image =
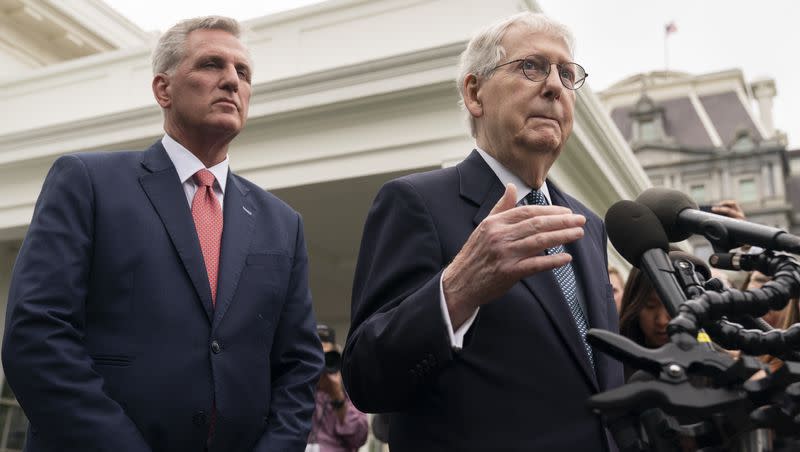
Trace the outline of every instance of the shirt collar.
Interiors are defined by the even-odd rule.
[[[528,185],[488,153],[480,148],[476,147],[477,151],[489,166],[504,186],[512,182],[517,188],[517,196],[516,203],[519,204],[525,196],[534,189]],[[545,197],[549,204],[552,205],[549,191],[545,180],[539,190]]]
[[[182,145],[167,134],[162,138],[162,143],[178,174],[182,184],[188,180],[198,171],[206,167],[198,158]],[[227,155],[224,160],[208,169],[215,177],[221,191],[224,195],[226,185],[229,166],[229,158]]]

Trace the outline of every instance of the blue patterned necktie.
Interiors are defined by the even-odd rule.
[[[565,265],[552,270],[564,297],[567,303],[580,334],[583,345],[593,368],[594,366],[594,360],[592,350],[586,339],[586,335],[588,330],[588,324],[578,300],[577,295],[577,284],[571,263]],[[533,190],[523,199],[523,203],[527,205],[548,205],[546,198],[539,190]],[[563,245],[558,245],[546,250],[547,255],[557,254],[565,251]]]

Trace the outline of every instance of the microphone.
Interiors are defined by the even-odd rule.
[[[653,211],[662,225],[670,242],[683,241],[692,234],[701,234],[713,242],[727,242],[735,246],[747,244],[759,246],[768,249],[800,253],[800,238],[781,229],[735,219],[698,210],[697,204],[688,196],[678,191],[661,187],[646,189],[635,200]]]
[[[669,242],[666,234],[658,218],[650,209],[635,201],[624,200],[616,203],[610,207],[605,216],[605,221],[609,240],[624,258],[634,266],[643,270],[649,278],[669,315],[674,318],[678,313],[678,308],[682,302],[686,301],[686,297],[675,276],[675,270],[667,253]]]

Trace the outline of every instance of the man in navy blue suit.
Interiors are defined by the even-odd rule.
[[[587,328],[619,329],[607,271],[606,238],[603,222],[579,202],[562,191],[547,176],[572,130],[576,93],[586,78],[585,70],[572,59],[572,39],[565,27],[539,14],[524,12],[480,30],[462,55],[458,87],[478,147],[456,167],[407,176],[387,183],[378,194],[366,221],[354,283],[351,327],[343,358],[343,378],[352,401],[364,412],[390,412],[389,442],[392,452],[431,451],[606,451],[616,449],[600,419],[585,406],[588,396],[622,384],[622,366],[591,347],[585,339]]]
[[[303,451],[310,428],[315,386],[323,364],[308,284],[308,263],[300,216],[276,197],[228,170],[228,145],[245,125],[251,91],[252,64],[247,50],[240,41],[237,21],[215,16],[182,21],[161,36],[153,56],[153,93],[163,111],[165,136],[145,151],[77,154],[58,158],[47,176],[13,272],[2,354],[5,375],[30,421],[26,451],[202,452]]]

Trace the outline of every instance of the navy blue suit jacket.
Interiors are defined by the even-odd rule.
[[[460,352],[452,351],[441,309],[439,283],[442,269],[452,261],[474,229],[486,217],[502,195],[505,188],[476,150],[470,156],[455,167],[407,176],[387,183],[380,191],[367,217],[354,283],[351,327],[344,352],[343,377],[353,403],[364,412],[392,412],[389,436],[392,452],[497,450],[502,451],[605,451],[613,447],[600,421],[586,406],[588,396],[622,384],[622,365],[596,351],[596,372],[591,368],[574,321],[552,272],[539,273],[523,279],[502,296],[481,308]],[[553,204],[565,206],[587,217],[584,238],[566,247],[573,257],[573,266],[584,290],[590,327],[618,331],[618,320],[607,273],[606,238],[603,222],[587,208],[548,182]]]
[[[230,172],[224,199],[224,220],[216,308],[212,308],[210,288],[190,209],[175,168],[159,141],[146,151],[68,155],[57,159],[47,176],[13,272],[2,353],[5,374],[30,422],[26,451],[128,451],[201,452],[206,446],[212,409],[217,419],[209,451],[303,451],[314,402],[313,392],[322,364],[321,347],[316,333],[308,284],[307,258],[300,216],[277,198]]]

